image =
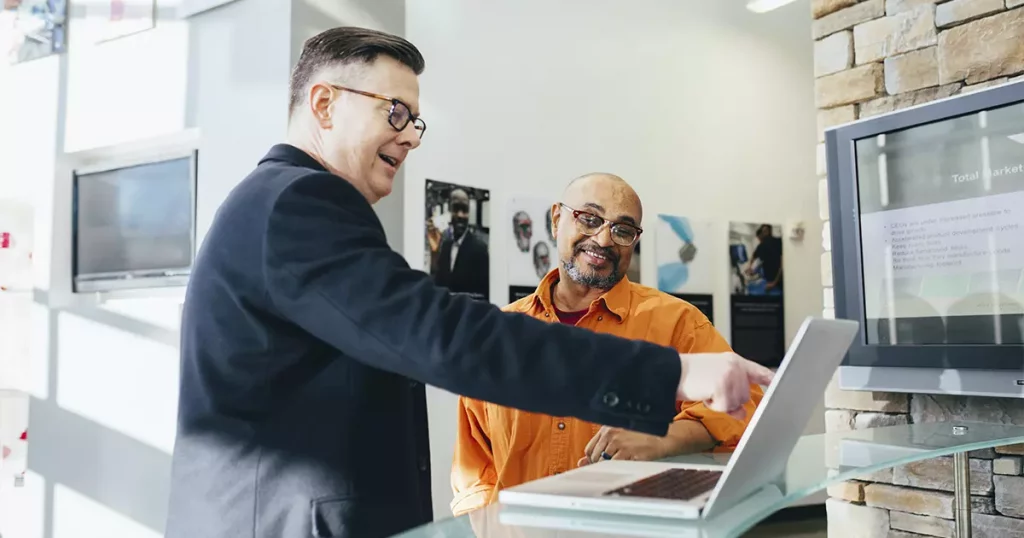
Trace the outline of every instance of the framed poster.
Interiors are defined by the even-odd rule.
[[[214,9],[233,2],[237,0],[180,0],[176,13],[179,18],[187,18],[209,10]]]
[[[436,283],[455,293],[464,293],[483,300],[489,300],[489,278],[490,194],[489,190],[427,179],[425,189],[426,218],[424,239],[425,245],[425,265]]]
[[[533,292],[547,273],[556,267],[557,253],[556,243],[552,228],[551,210],[554,201],[541,198],[518,197],[509,199],[507,207],[512,231],[506,242],[506,252],[508,283],[510,290],[510,297],[520,298]],[[514,293],[511,288],[517,288]]]
[[[658,289],[684,300],[697,307],[713,322],[714,260],[709,254],[708,243],[713,236],[713,225],[709,222],[697,221],[681,216],[660,214],[657,218],[655,243]]]
[[[12,64],[29,61],[64,52],[66,48],[67,0],[3,0],[0,18],[0,44],[6,54],[8,62]]]
[[[774,224],[732,222],[729,231],[729,277],[731,293],[731,341],[735,352],[744,357],[770,367],[779,366],[785,353],[783,246],[781,235],[781,226]]]
[[[99,34],[99,41],[108,41],[155,28],[156,9],[155,0],[106,0],[95,2],[88,5],[106,8],[104,13],[97,13],[99,20],[103,21],[101,30]]]

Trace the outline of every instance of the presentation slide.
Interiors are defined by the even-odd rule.
[[[925,298],[943,314],[954,315],[987,314],[993,312],[992,308],[979,303],[976,309],[951,311],[949,307],[973,293],[982,292],[988,301],[994,292],[1024,301],[1024,292],[1021,288],[1021,277],[1024,272],[1024,190],[1014,193],[861,215],[861,226],[865,283],[875,283],[881,293],[869,293],[866,298],[877,297],[876,306],[867,312],[873,317],[889,313],[881,311],[885,296],[896,291]]]
[[[918,343],[990,343],[1019,340],[1024,329],[1024,136],[1024,107],[1000,110],[1001,114],[960,118],[858,142],[858,182],[865,313],[868,320],[868,340],[880,343],[900,341]]]

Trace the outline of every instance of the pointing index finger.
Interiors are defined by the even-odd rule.
[[[749,377],[752,381],[761,385],[767,385],[771,384],[774,378],[775,374],[772,370],[762,365],[750,361],[746,361],[746,369]]]

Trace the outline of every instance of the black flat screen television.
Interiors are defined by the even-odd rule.
[[[194,150],[184,154],[145,162],[77,170],[73,171],[72,220],[72,266],[73,292],[87,293],[185,286],[196,251],[195,210],[196,177],[198,153]]]
[[[826,145],[836,317],[861,321],[862,329],[840,371],[840,387],[877,390],[1019,396],[1024,395],[1024,81],[962,95],[833,128],[826,132]]]

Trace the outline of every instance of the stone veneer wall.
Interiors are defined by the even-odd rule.
[[[824,222],[822,268],[825,316],[833,316],[830,232],[824,158],[823,130],[831,126],[1018,79],[1024,74],[1024,0],[811,0],[819,135],[818,160],[820,215]],[[830,538],[851,538],[935,536],[953,538],[952,459],[940,458],[891,470],[831,488],[827,504]],[[825,394],[827,432],[890,425],[960,419],[1024,425],[1024,401],[980,398],[839,391],[833,383]],[[976,537],[1024,537],[1024,478],[1022,468],[1023,445],[972,453],[971,476],[974,533]]]

